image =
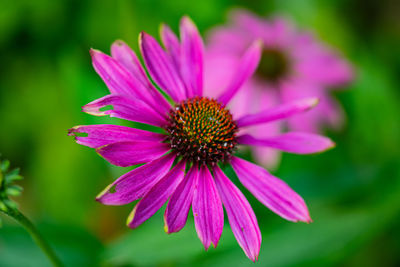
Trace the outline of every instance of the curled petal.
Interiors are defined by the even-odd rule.
[[[247,145],[260,146],[265,146],[275,148],[284,151],[297,154],[308,154],[320,152],[333,148],[336,144],[328,138],[316,134],[297,132],[290,132],[279,136],[260,139],[254,137],[250,135],[243,135],[238,138],[238,143]]]
[[[312,108],[318,104],[318,98],[307,98],[281,105],[275,108],[268,109],[255,114],[246,115],[242,117],[237,120],[237,124],[239,127],[243,127],[255,125],[269,122],[288,118],[292,116],[306,111]]]
[[[87,113],[92,115],[99,116],[103,116],[108,115],[111,117],[115,117],[132,121],[144,123],[149,124],[160,127],[164,126],[166,122],[166,119],[156,112],[144,102],[137,99],[129,98],[119,95],[112,95],[112,94],[103,97],[83,106],[82,110]],[[99,110],[108,106],[112,106],[112,109],[106,110]]]
[[[103,157],[111,163],[115,165],[125,167],[143,163],[146,163],[158,158],[170,150],[170,145],[165,143],[151,142],[142,142],[126,141],[124,142],[120,142],[114,143],[97,148],[96,151]]]
[[[100,125],[86,125],[76,126],[70,129],[68,135],[74,136],[77,143],[83,145],[93,148],[96,148],[113,143],[124,141],[140,141],[138,142],[149,141],[159,142],[164,141],[165,135],[160,134],[143,130],[135,129],[130,127],[115,125],[109,125],[104,124]],[[87,134],[87,136],[79,136],[76,134]]]
[[[182,77],[186,85],[188,97],[197,96],[202,96],[203,80],[203,61],[204,47],[202,39],[196,27],[189,17],[183,17],[180,24],[180,33],[182,41],[181,49],[182,55],[182,63],[180,68]]]
[[[175,158],[175,154],[170,153],[149,163],[137,168],[123,175],[114,182],[105,188],[96,198],[96,200],[105,205],[125,205],[142,197],[163,177],[167,174],[170,169]]]
[[[253,262],[257,260],[261,244],[261,234],[255,214],[246,198],[234,184],[233,184],[217,165],[213,170],[217,188],[227,213],[230,224],[235,237],[245,253]]]
[[[130,228],[135,228],[137,227],[153,215],[167,200],[182,180],[184,176],[185,166],[186,162],[182,160],[156,184],[152,187],[144,197],[139,202],[135,207],[131,213],[128,218],[127,223]]]
[[[207,166],[202,165],[200,169],[200,174],[197,186],[194,192],[192,206],[196,230],[198,235],[206,250],[207,250],[212,243],[215,248],[216,247],[222,233],[223,227],[223,221],[224,217],[222,205],[214,180]]]
[[[166,53],[152,36],[142,32],[139,39],[141,51],[146,65],[152,77],[158,85],[176,101],[184,100],[186,97],[186,90],[184,85],[177,70]]]
[[[172,195],[168,203],[165,213],[164,217],[165,225],[165,231],[168,233],[178,232],[183,228],[186,223],[189,210],[192,202],[194,189],[197,184],[199,173],[197,164],[194,164],[186,175],[183,180]]]
[[[260,40],[256,40],[248,49],[243,56],[239,65],[230,83],[224,91],[222,95],[218,98],[222,103],[227,104],[237,92],[240,88],[252,75],[256,69],[260,60],[261,54],[262,43]]]
[[[233,168],[242,184],[262,203],[274,212],[287,220],[296,222],[298,221],[311,222],[311,219],[309,215],[308,209],[303,199],[295,192],[283,181],[275,177],[259,166],[244,160],[233,156],[231,162]]]

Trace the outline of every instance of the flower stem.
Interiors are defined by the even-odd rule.
[[[15,208],[7,207],[7,209],[5,210],[0,209],[2,212],[11,217],[22,225],[30,234],[33,239],[36,243],[42,250],[54,266],[59,267],[63,266],[63,265],[60,260],[56,255],[54,251],[47,242],[42,236],[38,230],[28,218],[24,215],[17,209]]]

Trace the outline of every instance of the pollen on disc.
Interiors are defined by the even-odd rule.
[[[214,164],[221,161],[223,162],[229,159],[237,143],[236,138],[237,126],[232,117],[231,113],[222,105],[216,100],[203,97],[194,97],[181,102],[169,113],[169,125],[165,128],[169,134],[168,139],[172,149],[176,151],[178,155],[182,156],[188,160],[202,164]]]

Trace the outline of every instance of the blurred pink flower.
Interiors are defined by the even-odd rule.
[[[320,152],[333,147],[334,143],[328,138],[314,134],[290,132],[271,138],[262,138],[237,132],[247,127],[284,119],[314,107],[317,102],[314,98],[293,102],[250,115],[242,115],[235,121],[226,106],[256,69],[261,53],[261,43],[255,41],[245,52],[236,68],[236,73],[215,101],[205,93],[203,82],[203,42],[194,24],[185,16],[180,23],[180,41],[167,25],[162,26],[161,33],[165,51],[153,37],[145,33],[140,34],[139,44],[144,61],[152,79],[173,101],[173,107],[154,86],[134,52],[123,41],[116,41],[111,48],[111,57],[97,50],[91,50],[93,66],[110,90],[109,94],[84,106],[83,111],[96,116],[109,116],[160,127],[160,133],[151,132],[118,125],[97,125],[75,126],[68,134],[75,136],[77,143],[96,149],[97,153],[114,165],[125,167],[139,164],[143,165],[121,176],[98,195],[97,200],[106,205],[124,205],[140,199],[129,216],[127,223],[129,227],[136,228],[152,216],[169,199],[164,216],[166,233],[179,232],[185,225],[190,207],[192,207],[196,231],[206,250],[212,244],[217,247],[222,231],[224,222],[223,204],[226,210],[233,233],[247,256],[253,261],[257,260],[261,244],[261,235],[254,212],[244,196],[218,166],[222,163],[230,163],[242,184],[261,202],[280,216],[291,221],[311,222],[307,207],[303,199],[284,182],[269,173],[261,167],[233,155],[237,144],[271,147],[292,153],[303,154]]]
[[[236,10],[230,13],[230,20],[228,25],[217,27],[210,32],[206,48],[205,73],[206,93],[212,96],[217,96],[234,74],[234,71],[240,63],[240,57],[248,46],[255,40],[260,39],[263,43],[262,57],[256,73],[242,88],[234,98],[229,106],[238,116],[247,113],[258,112],[278,104],[309,97],[317,97],[320,101],[318,107],[306,113],[294,116],[287,121],[291,130],[316,133],[321,132],[322,126],[327,125],[335,129],[340,129],[344,122],[345,116],[341,107],[331,95],[331,91],[350,82],[353,78],[353,71],[349,63],[335,52],[315,39],[311,33],[296,31],[289,21],[279,17],[269,20],[264,19],[244,10]],[[279,162],[280,152],[269,148],[255,147],[253,151],[257,161],[269,167],[273,167]],[[246,131],[258,137],[263,138],[274,136],[281,132],[284,125],[277,123],[252,127]]]

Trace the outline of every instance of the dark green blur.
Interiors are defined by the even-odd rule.
[[[94,201],[95,196],[109,183],[127,170],[122,168],[113,167],[97,155],[93,149],[78,145],[67,134],[67,129],[80,124],[121,123],[118,119],[94,117],[81,112],[81,106],[107,93],[106,87],[91,66],[89,48],[96,48],[108,53],[111,42],[122,38],[136,50],[138,33],[143,30],[157,36],[160,22],[166,22],[176,30],[180,17],[185,14],[191,16],[203,34],[212,26],[225,22],[228,9],[239,6],[246,7],[262,15],[277,13],[290,15],[301,28],[312,29],[322,40],[339,49],[355,65],[357,77],[353,84],[336,95],[346,110],[348,116],[346,128],[341,133],[327,132],[337,143],[337,148],[323,154],[304,156],[284,154],[281,166],[274,173],[290,184],[307,201],[314,222],[310,224],[287,222],[271,212],[244,190],[257,215],[263,238],[258,266],[400,266],[400,114],[400,3],[395,0],[329,0],[325,1],[309,0],[242,1],[214,0],[191,1],[181,0],[162,1],[84,0],[67,1],[41,0],[0,0],[0,154],[11,161],[12,167],[20,167],[24,180],[19,183],[25,188],[23,194],[17,200],[22,211],[35,221],[68,266],[253,266],[237,244],[227,222],[218,248],[205,252],[195,233],[191,214],[187,226],[178,234],[166,235],[163,230],[163,221],[161,211],[133,232],[125,226],[125,220],[133,206],[117,207],[103,206]],[[0,266],[49,266],[47,261],[22,228],[5,218],[0,233]]]

